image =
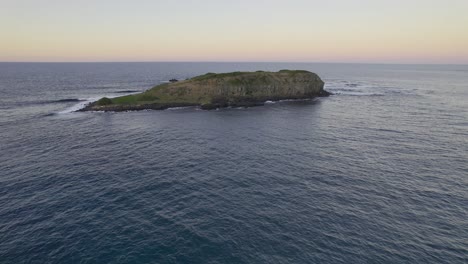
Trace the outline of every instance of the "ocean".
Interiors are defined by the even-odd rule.
[[[468,65],[398,65],[299,63],[0,63],[0,263],[468,263]],[[210,72],[261,70],[277,71],[283,69],[302,69],[318,73],[333,96],[311,100],[270,102],[263,107],[222,109],[207,111],[192,107],[122,113],[74,112],[86,103],[104,96],[116,96],[143,91],[172,78],[183,79]]]

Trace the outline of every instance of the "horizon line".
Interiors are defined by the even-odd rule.
[[[445,65],[464,66],[468,66],[468,63],[436,63],[438,62],[421,63],[385,62],[337,62],[315,61],[306,62],[304,61],[0,61],[0,63],[41,63],[45,64],[50,63],[88,63],[286,63],[309,64],[356,64],[393,65]]]

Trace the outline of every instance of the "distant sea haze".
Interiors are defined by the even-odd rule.
[[[262,63],[0,63],[0,168],[0,263],[351,263],[466,263],[468,258],[468,177],[468,107],[468,65],[407,65]],[[140,92],[173,78],[181,80],[209,72],[275,70],[300,69],[315,72],[325,81],[325,89],[336,94],[330,97],[301,101],[269,102],[263,107],[225,109],[206,111],[194,107],[152,111],[112,113],[93,112],[81,113],[74,112],[92,100]]]

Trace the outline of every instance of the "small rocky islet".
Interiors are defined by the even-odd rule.
[[[142,93],[112,98],[105,97],[95,102],[89,104],[79,111],[126,111],[152,109],[161,110],[173,107],[198,106],[202,109],[215,109],[225,107],[247,107],[264,105],[265,101],[273,101],[291,99],[307,99],[328,96],[331,94],[324,90],[324,83],[317,74],[302,70],[283,70],[276,72],[268,72],[264,71],[250,72],[210,73],[182,81],[171,80],[171,82],[156,86]]]

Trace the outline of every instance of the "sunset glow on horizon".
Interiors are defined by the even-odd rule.
[[[225,61],[348,62],[391,63],[439,63],[468,64],[468,1],[462,0],[443,1],[439,0],[390,1],[376,0],[343,1],[338,0],[322,1],[293,0],[289,1],[217,1],[211,0],[194,2],[178,0],[142,1],[97,0],[71,1],[46,0],[42,1],[24,0],[0,0],[0,26],[2,34],[0,45],[0,61],[39,61],[43,62],[62,61]]]

